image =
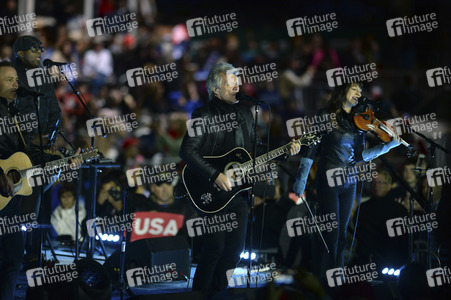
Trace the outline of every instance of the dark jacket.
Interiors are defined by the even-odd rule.
[[[2,119],[0,123],[0,159],[6,159],[16,152],[23,151],[23,144],[20,140],[19,134],[17,129],[12,121],[14,108],[8,107],[7,100],[0,97],[0,118]]]
[[[323,136],[321,143],[309,147],[307,153],[301,156],[307,157],[313,160],[318,151],[321,151],[319,166],[322,170],[326,170],[341,167],[349,167],[353,166],[357,163],[363,161],[362,153],[364,149],[365,137],[365,133],[358,130],[353,123],[353,115],[357,112],[362,112],[366,110],[367,106],[363,105],[359,105],[348,114],[341,110],[342,118],[337,120],[338,127],[333,129],[327,134]],[[326,119],[324,116],[328,114],[327,110],[324,109],[317,113],[322,119]]]
[[[54,84],[46,82],[41,85],[37,85],[30,88],[27,78],[26,72],[29,70],[23,62],[19,59],[17,59],[14,65],[18,75],[19,81],[19,87],[23,88],[44,94],[44,96],[38,97],[38,105],[41,128],[43,135],[48,134],[54,129],[57,120],[61,118],[61,110],[56,97]],[[23,114],[32,113],[36,113],[34,99],[31,95],[26,97],[21,97],[15,107]],[[38,134],[38,130],[36,127],[31,133],[27,134],[25,139],[30,142],[35,134]]]
[[[8,105],[6,99],[0,97],[0,117],[2,120],[0,126],[0,159],[7,159],[13,154],[20,151],[24,152],[23,144],[20,140],[20,138],[16,127],[10,124],[13,119],[14,108]],[[7,205],[7,206],[0,211],[0,217],[13,215],[19,213],[19,209],[18,205],[19,201],[19,197],[15,196]]]
[[[194,119],[199,118],[211,120],[216,116],[220,116],[224,117],[233,113],[235,113],[236,128],[230,131],[225,130],[211,131],[212,124],[205,124],[203,134],[190,136],[189,131],[185,134],[181,147],[179,155],[188,165],[192,169],[197,173],[209,180],[210,182],[214,182],[222,170],[216,169],[203,158],[203,156],[212,155],[221,155],[236,147],[242,147],[249,152],[253,152],[253,117],[249,109],[245,107],[240,103],[234,104],[229,104],[215,97],[204,106],[197,109],[192,113],[191,122],[195,121]],[[262,145],[259,139],[257,139],[257,156],[266,153],[266,147]]]

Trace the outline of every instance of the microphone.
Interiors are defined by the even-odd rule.
[[[17,95],[21,97],[33,96],[34,97],[44,96],[44,94],[23,88],[24,87],[19,87],[16,92]]]
[[[364,96],[361,96],[359,99],[364,103],[370,104],[374,106],[380,106],[380,101],[373,100],[368,98]]]
[[[265,102],[250,96],[246,95],[244,92],[240,91],[236,94],[236,99],[242,101],[240,100],[245,100],[253,102],[254,104],[265,103]]]
[[[64,63],[60,62],[55,62],[50,59],[45,59],[43,62],[43,66],[49,68],[53,66],[63,66],[69,64],[68,62]]]

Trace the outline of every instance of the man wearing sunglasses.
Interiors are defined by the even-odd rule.
[[[48,136],[57,127],[58,121],[61,117],[61,110],[56,98],[54,85],[43,78],[40,82],[36,81],[34,82],[29,78],[34,74],[38,75],[44,73],[41,64],[44,59],[44,48],[41,41],[37,38],[33,36],[21,36],[14,43],[13,48],[15,56],[14,66],[17,72],[19,88],[23,88],[44,95],[37,98],[40,125],[42,136],[42,142],[46,150],[55,153],[57,147],[49,145]],[[51,199],[50,183],[41,187],[33,189],[32,195],[28,196],[26,201],[22,201],[21,206],[22,213],[37,213],[40,211],[41,193],[40,188],[44,189],[44,215],[40,222],[46,222],[50,223],[51,201],[45,199]],[[31,158],[33,165],[37,165],[51,161],[57,158],[57,157],[46,152],[42,159],[40,150],[39,131],[36,125],[32,130],[23,132],[23,138],[28,148],[27,153]],[[35,101],[33,96],[19,96],[13,103],[17,115],[32,116],[36,119],[36,108]],[[35,258],[39,257],[40,250],[39,231],[32,231],[31,244],[26,245],[27,254],[25,262],[31,262],[30,267],[34,266]]]
[[[38,97],[38,107],[42,134],[44,138],[43,142],[45,146],[48,142],[47,137],[55,128],[57,123],[61,116],[61,110],[56,98],[54,85],[46,80],[35,81],[31,78],[34,74],[39,75],[43,73],[41,63],[44,57],[43,53],[45,49],[40,40],[33,36],[21,36],[14,42],[15,64],[15,68],[18,74],[19,80],[19,88],[23,88],[45,95]],[[39,149],[39,142],[38,129],[36,128],[31,133],[23,136],[29,146],[31,143],[30,152],[34,163],[40,163],[41,159]],[[33,96],[20,97],[15,106],[21,114],[29,114],[36,113],[36,110]],[[43,161],[49,161],[51,157],[45,157]]]

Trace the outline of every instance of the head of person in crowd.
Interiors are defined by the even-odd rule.
[[[402,170],[402,176],[407,183],[412,187],[416,186],[417,182],[417,174],[414,169],[416,168],[416,160],[417,159],[413,158],[411,159],[407,159],[403,165]]]
[[[206,84],[209,97],[210,101],[215,97],[216,97],[225,102],[230,103],[235,103],[240,102],[236,99],[236,95],[239,91],[238,79],[236,75],[233,70],[237,70],[234,66],[228,63],[218,63],[211,69],[208,75]]]
[[[372,191],[372,196],[379,199],[385,197],[391,189],[392,187],[392,178],[390,174],[386,171],[382,170],[378,170],[376,176],[373,180],[371,185]]]
[[[21,61],[28,68],[32,69],[37,68],[41,65],[42,59],[42,55],[45,50],[41,41],[37,38],[33,36],[20,36],[14,43],[13,47],[16,61]]]
[[[75,203],[75,189],[74,185],[70,184],[64,184],[58,191],[58,195],[61,205],[62,209],[72,209]]]
[[[0,64],[0,97],[5,98],[9,102],[14,100],[17,96],[16,92],[18,88],[18,78],[17,73],[12,64],[6,61],[2,61]]]
[[[174,195],[174,185],[176,179],[172,177],[171,173],[167,172],[161,172],[154,177],[157,179],[150,184],[151,197],[152,201],[159,205],[165,206],[173,204],[175,200]]]

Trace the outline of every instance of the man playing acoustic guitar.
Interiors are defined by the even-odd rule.
[[[228,176],[207,161],[203,156],[210,155],[221,155],[237,147],[241,147],[251,152],[253,148],[253,118],[250,110],[240,104],[236,97],[239,87],[236,75],[230,74],[235,68],[229,63],[219,63],[212,68],[206,81],[210,101],[204,106],[193,111],[191,123],[200,118],[207,123],[202,134],[196,134],[189,128],[183,139],[180,151],[180,157],[187,163],[189,167],[219,189],[223,191],[232,191],[232,184]],[[236,228],[230,231],[221,231],[203,235],[203,248],[193,281],[193,290],[206,291],[209,298],[216,293],[227,288],[227,271],[235,268],[240,258],[240,254],[243,250],[247,224],[248,209],[245,192],[241,192],[234,197],[225,208],[216,214],[208,214],[212,218],[218,215],[223,219],[228,215],[234,215],[237,224]],[[208,124],[215,121],[228,122],[235,122],[234,130],[211,130],[213,126],[223,125],[227,128],[226,124]],[[298,153],[300,148],[298,144],[292,143],[288,153],[294,155]],[[257,156],[265,153],[266,147],[258,143],[257,148]]]

